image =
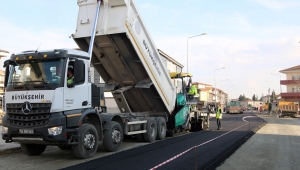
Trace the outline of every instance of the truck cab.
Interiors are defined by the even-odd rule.
[[[39,146],[40,152],[44,151],[46,145],[57,145],[61,147],[76,145],[79,141],[79,127],[82,123],[89,122],[93,119],[92,125],[96,128],[100,129],[101,119],[98,112],[105,111],[103,93],[103,89],[92,85],[89,75],[89,59],[86,52],[76,50],[58,49],[59,50],[39,51],[27,51],[17,54],[13,54],[10,59],[4,62],[4,67],[6,67],[5,82],[5,110],[6,114],[3,118],[4,131],[2,137],[7,142],[20,142],[23,150],[31,155],[35,155]],[[88,139],[98,137],[101,142],[102,130],[97,130],[94,134],[90,133]],[[72,82],[68,81],[68,76],[72,78]],[[103,104],[101,108],[100,103]]]

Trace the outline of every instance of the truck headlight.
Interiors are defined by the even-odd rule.
[[[7,134],[8,132],[8,127],[3,126],[2,129],[2,134]]]
[[[48,131],[49,135],[55,135],[53,136],[61,134],[63,127],[64,126],[58,126],[56,127],[48,128]]]

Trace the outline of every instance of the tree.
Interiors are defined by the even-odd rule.
[[[238,100],[240,101],[244,101],[247,100],[247,99],[244,94],[242,95],[240,95]]]
[[[260,101],[263,101],[263,92],[262,95],[260,99]]]
[[[255,101],[256,101],[256,98],[255,93],[252,97],[252,100]]]
[[[275,100],[277,100],[277,97],[274,90],[273,91],[270,97],[270,101],[273,102]]]
[[[241,101],[242,101],[242,95],[240,95],[238,100]]]

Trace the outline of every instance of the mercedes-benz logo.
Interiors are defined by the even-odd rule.
[[[22,111],[25,115],[29,115],[27,114],[31,113],[32,109],[32,105],[28,102],[24,102],[22,106]]]

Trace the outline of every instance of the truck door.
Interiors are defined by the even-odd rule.
[[[86,108],[89,106],[90,102],[88,98],[89,96],[89,89],[87,75],[86,77],[87,69],[86,64],[81,60],[76,59],[78,60],[68,62],[69,64],[67,67],[65,84],[64,88],[64,110],[73,110],[77,109]],[[67,78],[69,73],[69,78]]]

